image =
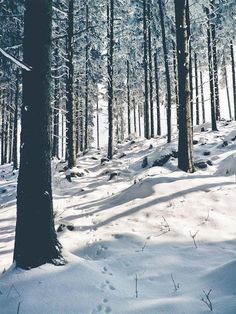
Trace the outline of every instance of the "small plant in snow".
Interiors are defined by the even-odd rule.
[[[199,231],[200,230],[196,231],[193,235],[191,232],[192,231],[189,231],[190,235],[193,240],[195,247],[196,249],[197,247],[196,240],[195,239]]]
[[[203,289],[204,296],[205,297],[201,296],[201,301],[207,305],[207,307],[211,310],[209,311],[213,311],[213,308],[212,303],[210,299],[210,294],[212,290],[211,288],[208,292],[207,294]]]
[[[135,297],[138,298],[138,277],[136,273],[135,280]]]
[[[174,279],[172,274],[171,273],[171,277],[174,287],[174,291],[177,292],[180,287],[179,283],[176,283]]]

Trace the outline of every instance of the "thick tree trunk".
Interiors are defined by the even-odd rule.
[[[164,19],[163,4],[162,0],[158,0],[159,4],[160,17],[161,23],[162,39],[163,51],[164,55],[165,71],[166,78],[167,92],[167,142],[170,143],[171,141],[171,87],[170,76],[168,60],[168,53],[166,41],[165,26]]]
[[[74,55],[74,41],[73,37],[74,27],[74,0],[69,0],[68,18],[67,41],[67,60],[68,58],[67,65],[68,70],[67,87],[67,101],[66,105],[67,109],[67,151],[68,169],[75,167],[76,163],[76,145],[75,141],[76,137],[75,118],[75,113],[74,90],[74,67],[73,63]]]
[[[149,124],[149,103],[148,76],[148,41],[148,36],[147,17],[147,5],[146,0],[143,0],[143,31],[144,51],[143,59],[144,67],[144,78],[145,82],[144,89],[144,135],[146,139],[150,139]]]
[[[176,33],[177,43],[177,47],[178,55],[177,53],[178,65],[178,75],[179,97],[179,132],[178,155],[178,166],[181,170],[192,173],[194,170],[192,152],[192,127],[190,97],[189,74],[189,57],[188,59],[189,47],[188,48],[189,39],[186,24],[186,0],[175,0]]]
[[[159,89],[159,82],[158,67],[157,58],[157,54],[156,52],[154,56],[155,74],[155,80],[156,98],[156,103],[157,121],[157,135],[161,136],[161,127],[160,110],[160,106]]]
[[[188,50],[189,56],[189,76],[190,94],[191,114],[192,124],[193,126],[193,74],[192,57],[192,52],[191,35],[191,26],[190,15],[189,4],[189,0],[187,0],[186,5],[186,13],[185,11],[186,17],[187,31],[187,35],[189,39],[189,45],[188,43],[189,48],[189,52]]]
[[[17,217],[15,241],[14,256],[14,260],[17,266],[25,269],[29,269],[47,263],[62,264],[64,261],[61,256],[61,246],[58,241],[54,227],[51,181],[51,116],[50,100],[51,66],[51,46],[52,4],[51,0],[33,1],[25,0],[24,39],[24,61],[33,68],[30,72],[23,71],[23,98],[22,117],[21,148],[21,156],[17,190]]]
[[[114,41],[114,0],[107,0],[107,14],[108,46],[108,61],[107,59],[108,65],[108,153],[107,155],[109,159],[112,159],[113,155],[113,63]]]
[[[234,53],[234,49],[233,42],[231,39],[230,43],[231,55],[231,59],[232,75],[233,91],[234,108],[234,116],[236,122],[236,79],[235,68]]]

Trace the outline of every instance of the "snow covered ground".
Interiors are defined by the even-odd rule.
[[[210,132],[210,125],[205,125],[206,132],[201,132],[201,126],[195,129],[194,158],[196,162],[202,161],[211,164],[203,169],[197,168],[195,174],[187,174],[177,170],[177,159],[172,156],[164,166],[152,167],[153,162],[177,149],[177,141],[167,145],[165,138],[149,140],[137,139],[119,145],[113,161],[101,165],[100,159],[106,154],[102,152],[91,151],[78,159],[78,169],[85,176],[73,179],[72,184],[66,181],[64,173],[59,172],[64,165],[57,161],[53,161],[53,180],[56,229],[62,224],[75,227],[72,231],[64,227],[62,232],[58,232],[58,236],[64,248],[64,254],[68,262],[66,266],[58,267],[47,265],[28,271],[17,269],[11,266],[14,241],[16,178],[17,173],[13,175],[9,166],[0,167],[0,271],[4,273],[0,278],[0,314],[43,314],[71,313],[88,314],[104,313],[123,314],[179,314],[210,313],[211,304],[215,314],[236,314],[236,192],[236,122],[222,122],[218,132]],[[148,164],[147,168],[142,168],[143,158],[147,157]],[[114,177],[110,180],[110,173],[114,173]],[[209,301],[205,296],[209,293]]]

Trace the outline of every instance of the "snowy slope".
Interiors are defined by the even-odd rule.
[[[210,313],[210,309],[201,299],[207,300],[203,290],[207,293],[212,289],[209,296],[215,314],[236,314],[236,216],[235,212],[236,192],[236,122],[222,122],[218,132],[211,132],[208,124],[204,125],[206,132],[201,132],[201,126],[195,129],[194,162],[210,162],[205,169],[198,169],[194,174],[185,174],[177,169],[177,159],[173,157],[162,167],[152,167],[153,162],[177,149],[177,141],[167,145],[165,138],[149,140],[137,139],[119,145],[113,161],[101,165],[100,159],[104,156],[103,152],[91,151],[78,159],[79,171],[84,173],[83,177],[74,179],[72,183],[67,182],[63,173],[58,171],[64,167],[61,163],[53,161],[54,208],[56,215],[56,229],[61,224],[73,224],[74,230],[65,229],[57,234],[63,245],[68,264],[62,267],[47,265],[28,271],[10,268],[0,277],[0,313],[6,314],[11,313],[42,313],[50,314],[63,313],[93,314],[97,313],[132,314],[178,314]],[[12,176],[9,166],[1,167],[0,194],[0,272],[11,265],[14,241],[16,175]],[[145,156],[148,161],[148,166],[142,169],[142,163]],[[119,174],[109,180],[110,172]],[[192,237],[195,233],[196,248]]]

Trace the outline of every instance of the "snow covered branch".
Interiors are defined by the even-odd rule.
[[[8,59],[10,60],[14,63],[19,67],[27,71],[31,71],[32,69],[33,68],[23,62],[19,60],[7,52],[0,48],[0,53]]]

